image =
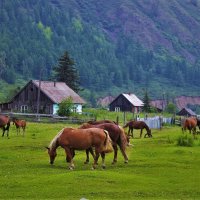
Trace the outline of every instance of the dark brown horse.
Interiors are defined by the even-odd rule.
[[[128,157],[126,153],[126,147],[128,144],[126,136],[124,131],[123,128],[113,123],[108,123],[93,125],[86,123],[85,123],[81,125],[83,126],[78,127],[81,129],[90,128],[94,128],[94,127],[106,130],[107,131],[108,131],[110,138],[111,138],[114,151],[114,155],[113,164],[117,162],[117,153],[118,149],[117,145],[119,146],[122,154],[125,160],[125,161],[123,162],[128,163]],[[87,149],[86,152],[87,158],[85,163],[89,162],[89,150],[93,156],[92,149]]]
[[[26,126],[26,121],[25,120],[21,120],[14,118],[12,119],[13,123],[14,124],[15,124],[17,132],[17,136],[19,132],[20,134],[20,129],[21,127],[23,131],[23,135],[24,137]]]
[[[147,137],[152,137],[151,130],[148,126],[144,121],[136,121],[134,120],[129,122],[124,126],[122,127],[124,128],[129,127],[128,134],[129,136],[131,132],[132,139],[133,137],[133,129],[138,129],[142,130],[140,132],[140,138],[142,137],[143,129],[146,129],[147,132],[144,137],[149,136]]]
[[[182,131],[182,132],[186,132],[184,131],[189,130],[189,134],[190,133],[192,132],[194,137],[196,133],[197,119],[198,118],[190,117],[188,118],[186,118],[183,124]]]
[[[109,120],[100,120],[98,121],[88,121],[87,123],[94,125],[102,124],[107,123],[118,124],[116,122]]]
[[[56,156],[56,150],[58,146],[60,146],[65,149],[66,155],[70,164],[69,165],[69,169],[73,169],[74,167],[73,158],[73,154],[75,150],[85,150],[90,148],[93,147],[95,148],[95,156],[94,160],[93,169],[95,169],[97,164],[98,159],[100,154],[102,154],[102,167],[105,167],[104,159],[105,157],[105,153],[111,152],[113,150],[111,142],[108,132],[101,129],[96,128],[86,129],[82,129],[64,128],[56,135],[47,148],[50,159],[50,163],[53,164]]]
[[[4,136],[5,132],[6,130],[7,132],[7,138],[9,135],[10,122],[10,118],[8,116],[0,115],[0,127],[3,131],[2,138]]]

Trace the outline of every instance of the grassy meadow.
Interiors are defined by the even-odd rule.
[[[77,151],[75,158],[75,170],[71,171],[67,169],[64,150],[59,147],[57,151],[58,155],[53,166],[49,165],[49,158],[44,147],[49,145],[50,142],[59,130],[65,126],[69,127],[71,126],[75,127],[78,125],[68,125],[60,123],[55,124],[33,123],[29,122],[25,138],[21,135],[16,135],[15,127],[11,125],[10,136],[8,140],[7,137],[0,138],[0,169],[0,199],[66,199],[75,200],[83,198],[92,200],[101,199],[200,199],[200,135],[195,141],[193,147],[188,147],[176,146],[177,138],[182,134],[180,127],[165,127],[161,130],[152,130],[153,138],[145,138],[139,139],[139,131],[135,131],[135,139],[131,139],[131,142],[134,146],[127,147],[127,151],[129,158],[129,163],[124,165],[121,151],[118,155],[118,162],[114,165],[111,164],[113,153],[107,154],[106,159],[106,170],[101,169],[101,158],[99,161],[99,167],[95,170],[91,170],[92,161],[88,165],[83,164],[85,157],[85,151]]]

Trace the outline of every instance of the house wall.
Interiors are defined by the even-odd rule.
[[[137,113],[141,112],[142,108],[143,107],[138,107],[131,104],[123,95],[119,95],[110,105],[110,111],[115,111],[130,112]]]
[[[13,100],[11,104],[10,104],[12,112],[13,111],[23,112],[36,113],[37,111],[37,105],[38,89],[31,81]],[[50,99],[46,97],[46,95],[41,92],[40,93],[40,109],[39,107],[40,113],[48,114],[52,114],[53,112],[53,104]]]

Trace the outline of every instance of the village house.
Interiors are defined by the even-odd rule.
[[[59,107],[59,103],[60,103],[65,99],[71,97],[74,105],[73,107],[73,111],[79,113],[83,112],[82,111],[82,106],[85,102],[79,95],[70,88],[63,82],[44,81],[32,80],[31,79],[9,102],[0,104],[0,110],[1,112],[6,111],[16,112],[29,113],[36,113],[38,104],[39,104],[39,113],[46,114],[56,114]],[[38,99],[38,95],[39,97],[39,102]]]
[[[182,116],[190,117],[191,116],[197,116],[196,113],[191,110],[192,109],[186,108],[182,108],[177,114],[177,115]]]
[[[122,93],[113,100],[109,105],[110,111],[117,111],[115,112],[124,111],[122,112],[128,111],[126,112],[140,113],[142,110],[144,104],[135,94],[127,93]]]

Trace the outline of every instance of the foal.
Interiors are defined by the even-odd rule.
[[[21,127],[23,131],[23,135],[24,137],[26,126],[26,121],[25,120],[21,120],[14,118],[13,119],[13,124],[15,124],[17,131],[17,136],[19,132],[20,134],[20,129]]]

